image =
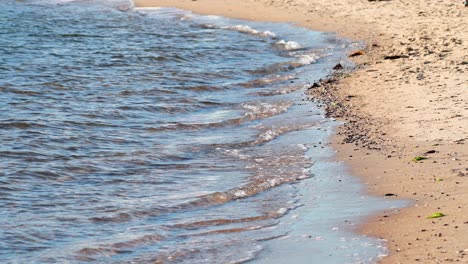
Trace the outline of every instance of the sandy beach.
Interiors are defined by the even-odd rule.
[[[158,6],[187,9],[202,14],[210,14],[257,21],[290,22],[317,30],[337,32],[342,36],[367,42],[367,48],[352,58],[358,67],[351,75],[343,74],[328,83],[322,83],[310,89],[311,94],[329,100],[327,110],[330,116],[347,121],[339,130],[334,140],[334,146],[338,153],[338,159],[345,161],[356,175],[364,179],[370,193],[390,199],[411,199],[411,206],[399,211],[383,212],[371,219],[361,228],[363,233],[386,239],[391,252],[390,256],[383,259],[381,263],[442,263],[455,262],[468,263],[468,123],[468,7],[464,7],[461,0],[421,1],[399,0],[380,1],[362,0],[325,1],[287,0],[170,0],[135,0],[138,7]],[[443,213],[443,218],[427,218],[435,213]],[[419,156],[425,159],[418,161],[413,158]]]

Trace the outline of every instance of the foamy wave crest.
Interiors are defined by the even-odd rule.
[[[304,55],[300,55],[298,58],[298,62],[301,64],[306,65],[314,63],[320,58],[318,55],[314,54],[308,54]]]
[[[236,31],[241,33],[253,35],[265,37],[274,38],[276,37],[276,34],[270,31],[261,31],[254,29],[249,26],[245,25],[237,25],[233,26],[222,27],[223,30],[224,29]]]
[[[193,17],[189,15],[185,14],[180,16],[179,15],[179,19],[182,21],[188,21],[192,19]]]
[[[312,124],[297,124],[293,125],[283,126],[277,127],[273,127],[265,129],[262,133],[260,133],[255,141],[249,143],[252,145],[257,145],[265,143],[271,141],[276,138],[287,133],[298,130],[306,128],[312,126]]]
[[[291,102],[283,102],[275,104],[271,104],[264,102],[255,102],[251,103],[247,103],[243,105],[244,110],[245,109],[249,111],[244,115],[251,120],[252,120],[269,117],[274,115],[278,115],[279,114],[287,111],[288,109],[292,104]]]
[[[293,79],[297,76],[291,74],[289,75],[279,75],[271,77],[256,79],[243,83],[242,83],[238,85],[246,88],[261,87],[272,84],[273,83],[285,81]]]
[[[279,129],[271,129],[273,130],[268,130],[258,136],[258,139],[254,142],[257,144],[258,144],[270,141],[280,135],[284,132]]]
[[[214,25],[210,24],[199,24],[201,25],[196,25],[196,27],[199,27],[203,29],[217,29],[219,28]]]
[[[277,42],[273,45],[281,49],[288,50],[294,50],[301,49],[302,47],[299,43],[294,41],[289,41],[281,40]]]

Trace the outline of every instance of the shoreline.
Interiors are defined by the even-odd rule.
[[[369,219],[359,231],[364,234],[386,239],[391,254],[380,263],[430,263],[468,261],[468,196],[466,192],[468,185],[468,148],[465,144],[468,140],[468,31],[468,9],[452,1],[415,3],[407,0],[394,1],[353,1],[347,0],[336,3],[320,0],[312,4],[304,0],[283,1],[255,0],[222,1],[218,0],[180,0],[176,2],[165,0],[135,0],[136,6],[175,7],[206,15],[216,15],[247,20],[271,22],[293,22],[300,26],[322,31],[333,31],[344,37],[365,41],[368,45],[361,56],[352,57],[358,67],[350,76],[344,75],[327,84],[311,89],[311,93],[323,87],[326,92],[321,99],[332,96],[327,107],[330,116],[343,120],[347,123],[339,128],[331,146],[338,151],[337,158],[347,164],[353,174],[362,178],[371,194],[389,199],[410,199],[414,203],[398,212],[382,212]],[[434,219],[425,219],[437,211],[447,216]],[[415,156],[425,156],[428,160],[412,161]]]

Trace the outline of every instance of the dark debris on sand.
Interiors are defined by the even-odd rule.
[[[337,133],[342,139],[342,143],[350,143],[360,147],[376,150],[381,150],[394,153],[395,146],[384,131],[379,130],[383,126],[375,124],[383,124],[384,121],[373,119],[363,113],[356,112],[352,106],[353,95],[342,95],[339,91],[340,83],[344,78],[349,77],[350,71],[340,69],[335,71],[326,78],[313,83],[308,89],[307,94],[311,100],[317,103],[319,107],[324,108],[327,118],[336,118],[345,122],[339,129]]]

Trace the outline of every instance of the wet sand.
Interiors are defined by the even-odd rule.
[[[346,37],[366,41],[368,48],[352,58],[358,67],[351,75],[347,73],[339,74],[332,81],[310,89],[311,93],[326,102],[329,115],[348,122],[338,130],[333,146],[338,150],[338,158],[347,162],[354,174],[362,177],[367,184],[370,193],[390,199],[411,199],[413,204],[397,213],[383,212],[370,219],[362,228],[362,232],[386,239],[392,254],[381,263],[429,263],[468,262],[468,135],[468,18],[468,8],[463,7],[462,1],[428,1],[392,0],[388,1],[350,0],[337,1],[275,0],[178,0],[135,0],[137,6],[175,7],[192,10],[197,13],[219,15],[241,19],[278,22],[293,22],[316,30],[335,31]],[[426,217],[437,212],[444,213],[444,217],[432,219]],[[424,156],[426,160],[412,161],[415,156]]]

